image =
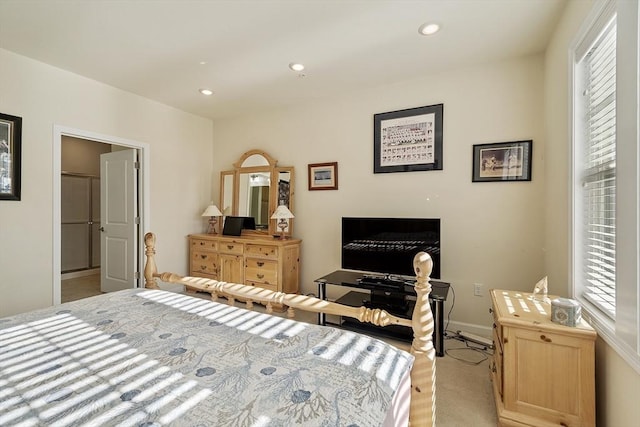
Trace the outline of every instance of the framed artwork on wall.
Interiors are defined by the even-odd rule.
[[[434,105],[376,114],[374,116],[374,173],[405,172],[418,171],[443,170],[443,104]]]
[[[308,190],[338,190],[338,162],[330,162],[328,163],[324,163],[308,164]]]
[[[14,116],[0,113],[0,200],[10,200],[19,201],[21,196],[21,129],[22,121],[21,117]]]
[[[501,143],[479,144],[473,145],[473,171],[472,182],[518,181],[531,181],[532,153],[532,140],[525,140],[523,141],[505,142]]]

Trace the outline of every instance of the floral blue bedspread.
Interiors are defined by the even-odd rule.
[[[180,294],[157,290],[134,289],[107,294],[11,317],[0,319],[0,425],[77,426],[81,425],[138,426],[180,425],[191,426],[376,426],[382,424],[401,379],[411,367],[414,357],[376,339],[350,332],[271,316]]]

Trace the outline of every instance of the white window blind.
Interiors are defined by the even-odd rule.
[[[582,238],[582,282],[584,286],[584,297],[588,299],[609,316],[615,319],[615,288],[616,214],[615,210],[616,182],[616,23],[614,18],[606,27],[580,62],[584,78],[584,87],[582,92],[584,111],[583,141],[582,208],[583,221]]]

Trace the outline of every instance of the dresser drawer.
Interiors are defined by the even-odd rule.
[[[494,329],[493,336],[494,345],[493,364],[493,369],[495,373],[494,379],[496,383],[496,387],[499,393],[502,399],[503,393],[503,385],[502,381],[503,377],[503,344],[500,338],[497,336],[496,329]]]
[[[218,250],[218,242],[210,240],[202,239],[191,239],[191,250],[210,251],[214,251],[214,252]]]
[[[219,252],[222,253],[230,254],[241,255],[244,253],[244,244],[235,242],[220,242],[219,247]]]
[[[499,323],[498,324],[496,319],[494,317],[493,327],[493,331],[494,341],[499,341],[502,346],[503,334],[502,327]],[[494,344],[497,345],[497,342]]]
[[[246,252],[247,256],[264,258],[271,259],[278,259],[278,246],[267,245],[247,244],[246,247]]]
[[[218,255],[214,253],[198,250],[192,250],[191,255],[191,263],[190,267],[191,275],[205,275],[209,278],[217,279],[218,269]]]
[[[278,292],[277,285],[275,284],[270,284],[252,281],[246,281],[244,285],[258,287],[275,292]]]
[[[253,258],[247,258],[245,266],[245,281],[250,282],[258,282],[268,284],[277,285],[277,277],[278,265],[276,261],[265,260]]]

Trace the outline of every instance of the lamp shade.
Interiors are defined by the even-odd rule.
[[[221,216],[223,215],[220,211],[216,205],[210,204],[202,214],[202,216],[206,217],[217,216]]]
[[[271,217],[271,219],[287,219],[294,218],[294,216],[288,208],[284,205],[279,205]]]

